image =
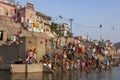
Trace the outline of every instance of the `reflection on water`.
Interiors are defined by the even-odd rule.
[[[111,70],[102,71],[104,72],[93,71],[90,73],[88,73],[82,72],[78,70],[66,72],[50,73],[39,73],[23,74],[15,74],[13,75],[6,71],[0,71],[0,80],[116,80],[120,79],[120,74],[119,76],[120,72],[120,67],[114,67],[116,68],[112,68]]]
[[[9,72],[7,71],[0,71],[0,80],[9,80],[10,78]]]
[[[16,74],[12,75],[11,73],[11,80],[43,80],[42,75],[42,73],[32,73],[28,74]]]

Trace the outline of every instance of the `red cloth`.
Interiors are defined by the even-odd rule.
[[[80,48],[76,48],[76,52],[80,54],[83,54],[83,50]]]
[[[79,50],[80,54],[83,54],[83,51],[80,47]]]

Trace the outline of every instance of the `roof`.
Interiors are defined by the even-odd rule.
[[[51,20],[51,17],[45,14],[38,11],[36,11],[36,15],[43,17],[49,20]]]

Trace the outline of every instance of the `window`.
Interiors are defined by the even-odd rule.
[[[3,40],[3,31],[0,30],[0,40]]]
[[[46,32],[49,32],[49,29],[46,29]]]

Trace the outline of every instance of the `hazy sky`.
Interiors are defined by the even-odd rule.
[[[114,42],[120,42],[120,0],[20,0],[16,0],[17,3],[17,1],[20,3],[18,4],[24,5],[28,2],[30,2],[34,4],[36,10],[46,14],[50,16],[54,19],[55,22],[65,22],[69,24],[70,24],[69,20],[70,18],[74,19],[72,28],[73,34],[77,36],[82,35],[88,35],[90,38],[99,40],[102,33],[102,38],[106,39],[105,40],[109,39]],[[60,15],[64,18],[61,20],[59,19],[59,15]],[[100,23],[102,26],[102,30],[100,30]],[[113,28],[114,26],[114,30]]]

